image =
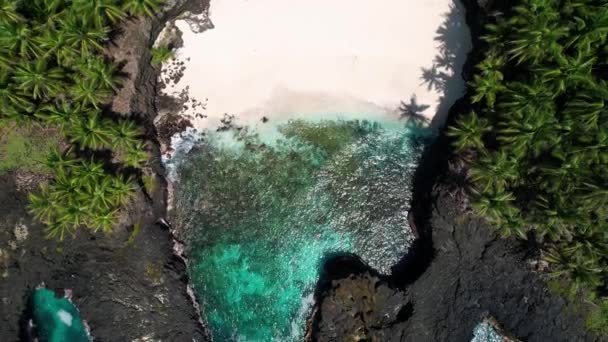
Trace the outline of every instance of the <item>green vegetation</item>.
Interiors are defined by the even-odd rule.
[[[104,49],[115,24],[129,16],[150,15],[162,5],[161,0],[0,0],[0,122],[12,122],[20,126],[43,125],[55,127],[71,145],[67,150],[61,150],[56,146],[48,153],[41,145],[59,145],[50,141],[32,139],[28,136],[19,136],[19,131],[9,134],[1,147],[8,152],[0,161],[1,169],[20,167],[35,171],[46,169],[54,171],[54,180],[42,186],[40,193],[30,195],[32,213],[48,226],[48,236],[60,238],[82,225],[94,230],[109,231],[116,222],[120,208],[126,204],[136,188],[132,176],[142,174],[137,170],[146,164],[148,155],[141,131],[134,122],[113,117],[105,110],[105,105],[121,84],[116,74],[116,66],[104,56]],[[39,165],[34,164],[33,160],[40,160]],[[19,159],[27,153],[28,158]]]
[[[156,190],[158,186],[158,183],[155,175],[144,175],[143,178],[144,189],[149,196],[152,196]]]
[[[174,57],[174,53],[173,52],[170,48],[163,46],[160,47],[152,48],[151,52],[152,58],[152,64],[155,65],[160,65],[164,62],[165,62]]]
[[[7,124],[5,128],[0,123],[0,175],[11,171],[34,172],[42,173],[52,171],[47,168],[45,164],[40,162],[47,159],[50,153],[53,148],[58,148],[60,137],[56,130],[43,127],[17,127]]]
[[[551,264],[552,274],[568,281],[571,293],[585,292],[604,308],[590,318],[590,327],[605,332],[608,321],[605,299],[599,298],[608,285],[608,111],[608,0],[521,0],[511,13],[487,26],[489,48],[473,80],[475,111],[461,118],[447,133],[454,138],[454,146],[469,164],[469,177],[472,184],[473,208],[496,226],[504,236],[514,235],[540,242],[545,259]]]

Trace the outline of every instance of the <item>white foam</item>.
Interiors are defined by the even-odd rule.
[[[65,325],[70,326],[72,325],[73,318],[71,314],[66,311],[62,309],[60,309],[57,313],[57,314],[60,319]]]

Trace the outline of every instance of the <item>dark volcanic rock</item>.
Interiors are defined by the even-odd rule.
[[[430,224],[435,256],[427,269],[407,290],[413,305],[413,313],[404,327],[405,332],[403,341],[469,341],[474,327],[487,313],[496,318],[511,335],[524,341],[595,341],[594,337],[586,332],[584,326],[584,315],[576,310],[562,298],[549,292],[541,274],[533,272],[528,263],[531,256],[528,248],[515,240],[498,238],[488,224],[462,211],[462,201],[456,196],[451,195],[441,186],[434,191],[435,199]]]
[[[596,341],[595,337],[585,331],[583,314],[574,309],[574,305],[549,292],[541,274],[535,273],[527,262],[531,256],[528,248],[515,240],[498,238],[489,225],[462,210],[462,200],[447,191],[445,186],[438,186],[433,192],[432,214],[428,224],[432,230],[433,257],[428,266],[417,279],[412,280],[405,267],[386,280],[379,279],[372,270],[348,266],[337,268],[325,276],[323,289],[317,292],[317,304],[313,327],[313,341],[470,341],[474,327],[489,315],[495,317],[510,335],[523,341]],[[390,284],[408,284],[402,291]]]
[[[158,174],[156,191],[151,194],[138,193],[122,223],[111,235],[94,234],[85,229],[78,230],[73,238],[68,236],[63,242],[44,239],[44,228],[27,214],[27,192],[15,184],[20,175],[9,174],[0,176],[0,288],[1,309],[0,316],[0,341],[6,342],[26,340],[23,330],[28,318],[25,314],[27,301],[36,285],[44,282],[48,288],[57,290],[70,289],[74,292],[72,299],[89,325],[96,341],[203,341],[207,340],[202,327],[198,321],[198,313],[192,305],[186,289],[188,279],[184,262],[173,254],[173,240],[169,231],[156,223],[159,218],[165,217],[166,185],[161,177],[163,173],[153,120],[156,114],[154,103],[158,71],[150,66],[150,48],[165,21],[185,10],[195,10],[205,5],[204,0],[172,1],[171,9],[158,18],[126,20],[118,30],[108,51],[122,67],[121,71],[125,77],[123,86],[110,106],[114,112],[133,117],[144,126],[154,155],[151,174]]]
[[[317,304],[312,317],[311,339],[317,341],[470,341],[475,326],[488,316],[494,316],[510,335],[523,341],[595,341],[599,339],[586,331],[584,325],[584,313],[576,309],[580,303],[568,303],[560,297],[549,292],[545,283],[546,276],[532,270],[528,262],[536,257],[534,248],[515,240],[498,238],[491,227],[481,219],[475,218],[467,211],[467,201],[463,188],[463,170],[449,166],[454,159],[449,140],[443,134],[425,151],[414,181],[414,196],[412,205],[413,221],[419,236],[405,258],[393,268],[391,278],[379,280],[373,271],[346,267],[334,268],[322,276],[316,295]],[[508,12],[514,2],[510,0],[461,0],[467,11],[466,19],[472,34],[474,48],[468,57],[462,75],[466,81],[470,81],[474,66],[482,57],[486,46],[479,38],[484,24],[500,13]],[[390,314],[395,307],[394,298],[400,298],[402,313],[382,328],[373,328],[365,318]],[[447,121],[451,124],[460,115],[473,109],[467,95],[452,106]],[[369,294],[371,283],[376,290]]]
[[[320,341],[400,341],[404,331],[403,324],[411,313],[412,306],[407,297],[405,292],[394,288],[372,271],[359,260],[352,258],[339,258],[330,262],[338,270],[348,270],[359,269],[360,273],[340,274],[334,270],[328,270],[327,264],[325,269],[328,274],[324,279],[325,283],[316,295],[320,299],[317,304],[319,316],[315,322],[313,339]],[[328,276],[336,277],[329,280]]]
[[[73,289],[73,300],[90,326],[96,341],[129,341],[147,336],[152,338],[173,341],[204,341],[203,333],[186,292],[185,265],[172,254],[172,242],[169,232],[155,224],[158,214],[144,195],[140,193],[129,209],[129,224],[116,230],[110,237],[92,233],[83,229],[79,230],[74,238],[68,237],[62,242],[45,239],[42,226],[31,218],[26,211],[27,202],[26,193],[17,190],[11,174],[0,177],[0,246],[4,259],[0,266],[3,278],[0,282],[0,295],[2,308],[0,318],[0,341],[18,341],[26,317],[21,317],[26,308],[27,301],[35,286],[44,281],[51,290]],[[15,233],[15,227],[27,230],[27,238],[20,241]],[[139,233],[129,241],[135,222],[140,226]]]

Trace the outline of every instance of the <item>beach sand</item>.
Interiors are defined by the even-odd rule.
[[[235,115],[237,123],[259,125],[262,116],[275,123],[307,115],[331,118],[336,114],[382,121],[397,119],[406,112],[430,121],[435,116],[445,117],[450,105],[463,94],[464,84],[459,74],[471,45],[469,31],[464,22],[464,11],[451,0],[211,0],[208,16],[214,27],[196,34],[185,20],[176,21],[176,26],[182,31],[183,47],[177,50],[177,59],[186,68],[179,82],[168,84],[164,93],[175,96],[185,91],[189,97],[204,103],[204,110],[190,107],[179,113],[194,116],[197,112],[207,117],[193,119],[196,128],[202,129],[218,127],[225,114]]]

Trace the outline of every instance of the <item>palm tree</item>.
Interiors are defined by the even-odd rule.
[[[77,228],[85,224],[89,215],[90,208],[84,205],[82,201],[74,200],[69,200],[57,207],[57,223],[61,224],[65,224],[74,228]]]
[[[25,112],[18,110],[14,108],[4,108],[0,113],[0,123],[6,122],[10,124],[14,123],[15,124],[20,127],[29,126],[32,122],[34,118],[30,113]]]
[[[73,118],[81,116],[83,111],[78,106],[74,106],[65,101],[62,101],[58,104],[48,104],[43,107],[41,111],[38,112],[34,115],[45,122],[50,125],[55,125],[59,127],[63,132],[70,123]]]
[[[113,24],[117,22],[126,16],[125,11],[119,6],[115,0],[74,0],[72,4],[72,9],[78,14],[87,16],[89,21],[93,21],[97,28],[101,28],[105,26],[108,21]]]
[[[483,141],[483,135],[493,129],[489,125],[487,119],[480,119],[476,113],[473,111],[458,120],[455,126],[448,127],[447,135],[455,138],[454,145],[457,151],[463,151],[471,148],[475,148],[482,152],[485,147]]]
[[[132,180],[128,178],[126,179],[122,176],[117,176],[112,178],[112,183],[111,194],[112,202],[117,206],[122,206],[126,205],[134,194],[136,187]]]
[[[95,231],[101,230],[102,232],[107,233],[111,231],[117,221],[117,213],[116,209],[111,211],[102,212],[98,213],[95,213],[90,217],[89,222],[90,227]]]
[[[89,161],[83,160],[75,167],[72,170],[72,176],[79,181],[79,183],[89,190],[91,190],[94,185],[102,180],[105,175],[104,164],[100,162],[95,161],[91,158]]]
[[[493,109],[498,94],[506,89],[503,83],[504,76],[502,70],[505,66],[506,60],[499,50],[495,48],[489,51],[485,59],[480,62],[477,67],[481,72],[481,76],[475,74],[473,83],[476,93],[472,97],[472,102],[477,103],[486,98],[486,105]]]
[[[531,219],[535,221],[537,234],[542,239],[548,239],[548,241],[557,242],[561,240],[570,240],[574,232],[574,227],[583,221],[581,217],[573,207],[569,197],[556,193],[546,195],[538,194],[529,209],[531,210]]]
[[[559,133],[556,119],[552,113],[534,111],[522,116],[521,112],[511,116],[506,120],[501,123],[501,127],[498,132],[498,140],[505,143],[505,149],[509,149],[515,157],[520,160],[527,156],[528,153],[535,157],[559,144],[562,138]]]
[[[120,82],[116,74],[116,67],[114,64],[106,62],[102,57],[89,57],[88,58],[80,60],[76,67],[77,70],[81,73],[83,77],[92,81],[98,87],[107,91],[111,89],[116,91]]]
[[[596,46],[605,42],[608,31],[608,15],[605,9],[605,5],[598,10],[590,10],[593,6],[580,6],[580,2],[575,10],[569,9],[573,12],[578,12],[572,15],[567,15],[566,18],[572,18],[572,25],[576,30],[576,34],[570,34],[565,43],[565,47],[575,47],[576,50],[588,54],[592,54],[592,46]]]
[[[16,88],[21,90],[26,93],[31,94],[34,99],[48,99],[60,93],[63,87],[62,82],[64,75],[63,71],[59,68],[55,67],[48,67],[48,60],[40,58],[32,62],[25,62],[18,65],[13,77],[13,79],[16,84]]]
[[[62,30],[52,28],[44,30],[38,35],[35,38],[37,44],[43,52],[43,56],[46,58],[54,58],[57,64],[70,69],[74,64],[80,52],[75,48],[67,44],[65,32]]]
[[[78,102],[84,106],[91,105],[96,108],[99,108],[99,105],[107,101],[112,95],[112,91],[99,86],[96,81],[88,78],[76,78],[74,86],[70,89],[70,93],[74,100]]]
[[[56,212],[57,203],[53,199],[47,186],[41,186],[39,194],[31,193],[28,194],[29,204],[29,209],[30,211],[36,219],[44,223],[48,223],[51,222]]]
[[[79,144],[82,148],[99,149],[104,149],[110,145],[110,134],[103,123],[99,116],[99,112],[95,111],[91,111],[81,118],[75,118],[71,123],[66,130],[66,134],[72,143]]]
[[[539,82],[528,83],[516,82],[512,82],[507,85],[507,89],[499,107],[506,117],[511,117],[517,115],[522,118],[532,112],[549,113],[556,113],[555,103],[551,89]]]
[[[102,174],[101,176],[97,176],[94,180],[88,183],[87,186],[89,193],[87,199],[90,199],[92,207],[101,210],[107,210],[113,207],[112,194],[112,179],[110,176],[106,176]]]
[[[54,171],[59,170],[66,172],[70,169],[75,166],[77,161],[69,148],[66,152],[62,151],[57,147],[52,147],[49,152],[47,159],[44,163],[47,168]]]
[[[486,217],[491,221],[499,224],[503,222],[505,217],[511,217],[516,215],[519,211],[514,205],[515,196],[510,192],[506,190],[496,189],[490,189],[486,192],[481,192],[475,191],[475,200],[473,203],[473,207],[480,216]]]
[[[149,159],[150,155],[146,151],[146,147],[145,143],[141,142],[137,142],[136,144],[126,149],[122,154],[122,161],[126,166],[141,169]]]
[[[582,198],[585,202],[588,209],[593,210],[599,210],[608,207],[608,186],[604,185],[600,185],[591,183],[584,183],[585,195],[582,196]]]
[[[24,21],[24,19],[21,15],[17,10],[18,1],[12,0],[0,0],[0,25],[9,25],[17,23]]]
[[[499,151],[481,156],[475,165],[470,169],[470,177],[473,182],[481,192],[487,192],[491,189],[504,190],[511,186],[515,186],[520,177],[518,171],[518,162],[512,156],[507,154],[504,149]]]
[[[123,4],[123,9],[131,15],[136,16],[145,16],[143,15],[153,16],[155,11],[158,11],[165,1],[163,0],[126,0]]]
[[[7,73],[0,73],[0,112],[7,114],[10,112],[17,112],[19,115],[23,112],[33,112],[35,108],[34,104],[23,94],[17,89],[16,84],[12,82],[11,74]]]
[[[57,169],[55,175],[55,179],[50,188],[50,192],[53,199],[63,204],[71,200],[78,198],[82,193],[81,183],[79,185],[79,180],[73,177],[70,177],[69,170]]]
[[[112,132],[111,135],[111,145],[114,150],[126,151],[134,145],[136,145],[138,141],[137,137],[141,135],[142,133],[141,129],[131,120],[121,120],[117,123],[111,123],[108,129]]]
[[[546,86],[550,86],[554,88],[554,92],[553,97],[555,98],[565,92],[567,88],[571,89],[580,86],[587,86],[592,85],[594,81],[591,72],[593,67],[597,60],[595,56],[585,56],[579,51],[575,57],[564,56],[560,55],[556,56],[556,60],[559,67],[552,65],[543,65],[531,70],[535,73],[540,76],[541,80]]]
[[[109,31],[108,27],[95,27],[88,23],[86,19],[75,14],[70,14],[62,22],[64,38],[67,45],[79,51],[80,51],[81,57],[86,57],[91,56],[94,52],[103,50],[103,44],[108,38]]]
[[[67,233],[73,234],[74,226],[67,222],[58,222],[54,221],[48,223],[45,229],[47,238],[53,238],[62,241]]]
[[[60,16],[64,13],[63,9],[66,5],[66,0],[28,0],[23,2],[23,12],[35,17],[37,21],[42,23],[56,20]]]
[[[511,25],[505,21],[499,18],[495,24],[492,23],[485,26],[486,30],[488,33],[481,38],[489,43],[493,47],[495,47],[499,51],[503,51],[506,49],[507,43],[511,41],[510,34],[511,36]]]
[[[601,117],[604,110],[607,97],[597,97],[591,96],[585,93],[578,93],[574,98],[566,103],[564,113],[579,123],[577,128],[586,132],[595,131],[599,130],[601,121],[602,123]]]
[[[515,29],[511,43],[511,48],[508,52],[514,60],[515,58],[519,64],[526,60],[536,65],[541,59],[546,59],[560,55],[563,50],[563,46],[558,41],[567,35],[569,30],[559,22],[559,13],[554,9],[548,6],[541,9],[536,9],[524,5],[514,7],[517,14],[508,21]]]
[[[26,22],[9,25],[0,25],[0,46],[2,46],[4,51],[5,51],[11,55],[16,55],[25,58],[33,58],[40,55],[40,50],[36,44],[35,37],[36,35],[34,31]]]

